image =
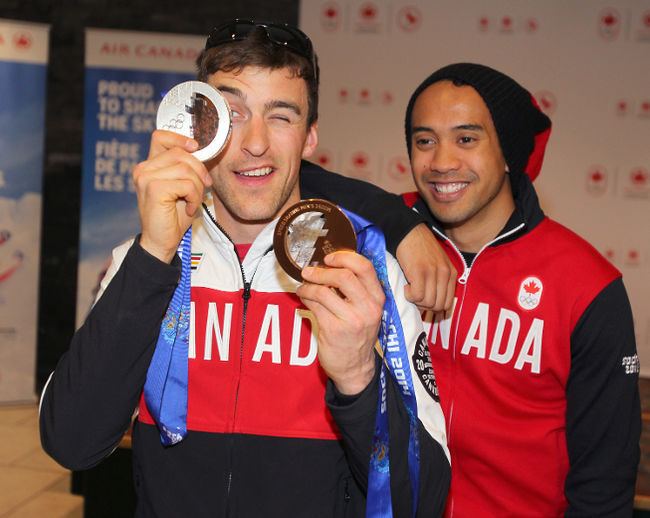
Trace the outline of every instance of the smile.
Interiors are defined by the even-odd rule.
[[[261,177],[269,175],[273,172],[273,167],[262,167],[260,168],[252,169],[244,171],[236,171],[236,174],[247,177]]]
[[[436,192],[443,194],[450,194],[458,192],[465,188],[468,184],[468,182],[455,182],[451,183],[433,183],[433,186]]]

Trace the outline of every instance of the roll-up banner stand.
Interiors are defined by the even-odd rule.
[[[45,108],[49,26],[0,19],[0,404],[35,400],[35,374],[40,246]]]
[[[147,157],[151,132],[155,129],[156,111],[162,97],[174,84],[195,78],[195,61],[206,40],[200,36],[94,29],[86,29],[86,57],[82,197],[77,303],[77,325],[81,324],[92,304],[100,280],[109,264],[112,248],[138,232],[139,222],[132,177],[132,168]]]

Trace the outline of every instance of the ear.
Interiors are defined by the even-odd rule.
[[[311,156],[317,147],[318,145],[318,123],[314,122],[307,131],[307,135],[303,147],[302,154],[302,158],[305,159]]]

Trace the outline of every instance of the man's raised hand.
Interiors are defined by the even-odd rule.
[[[198,143],[194,140],[182,135],[168,131],[156,130],[152,135],[148,158],[134,167],[133,178],[137,196],[141,225],[141,234],[140,245],[148,252],[164,262],[171,262],[183,235],[190,226],[196,212],[201,206],[205,188],[211,186],[211,178],[204,164],[190,153],[198,148]]]

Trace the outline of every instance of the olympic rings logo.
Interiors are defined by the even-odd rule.
[[[171,131],[183,129],[185,122],[185,114],[182,113],[178,113],[175,118],[170,119],[167,123],[162,126],[162,129],[167,130],[171,130]]]

